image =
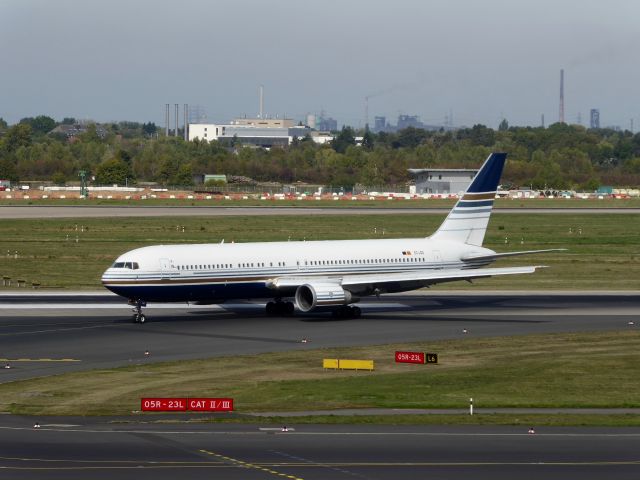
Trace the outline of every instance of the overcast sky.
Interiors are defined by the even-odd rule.
[[[297,118],[323,110],[340,122],[361,127],[364,122],[364,99],[368,94],[370,123],[375,115],[386,115],[394,124],[399,113],[419,115],[425,123],[440,123],[452,112],[454,125],[486,124],[495,128],[504,116],[512,125],[538,125],[543,113],[547,124],[558,121],[559,71],[565,69],[565,119],[573,124],[581,114],[583,124],[588,124],[590,108],[600,108],[602,125],[629,127],[631,118],[640,129],[638,93],[640,86],[640,0],[399,0],[389,1],[367,0],[175,0],[0,0],[0,116],[13,124],[23,117],[45,114],[60,120],[66,116],[104,121],[118,120],[151,121],[164,125],[164,104],[186,103],[203,106],[210,121],[225,122],[239,115],[254,116],[258,111],[258,85],[265,85],[265,112]]]

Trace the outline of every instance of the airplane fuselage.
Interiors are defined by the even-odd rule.
[[[128,252],[118,258],[102,277],[103,286],[119,295],[132,299],[172,302],[188,301],[216,303],[231,299],[276,298],[292,294],[295,289],[274,288],[273,281],[281,277],[294,277],[311,281],[326,280],[338,281],[344,276],[362,274],[384,274],[422,270],[426,271],[473,268],[487,265],[489,261],[473,262],[463,261],[462,257],[473,255],[488,255],[494,252],[482,247],[434,241],[428,238],[404,239],[325,241],[308,241],[180,245],[162,245],[139,248]],[[385,285],[379,292],[396,292],[420,288],[424,283],[398,282]],[[353,293],[360,295],[372,294],[375,287],[366,286]]]

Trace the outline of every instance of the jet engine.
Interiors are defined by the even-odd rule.
[[[333,283],[311,283],[302,285],[296,289],[295,298],[295,302],[298,309],[305,313],[318,308],[327,307],[333,307],[351,304],[360,300],[351,294],[351,292],[344,290],[340,285]]]

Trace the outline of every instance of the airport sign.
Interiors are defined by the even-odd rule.
[[[397,351],[395,353],[395,359],[396,363],[405,363],[422,364],[426,363],[425,360],[425,352]]]
[[[233,412],[233,398],[140,398],[140,409],[144,412],[184,412],[188,411],[193,412]]]
[[[224,411],[233,411],[233,398],[188,398],[188,411],[205,411],[209,412]]]
[[[166,412],[177,411],[187,411],[187,398],[141,398],[141,411],[162,411]]]
[[[395,359],[396,363],[428,364],[438,364],[438,355],[434,353],[416,352],[404,351],[395,351]]]

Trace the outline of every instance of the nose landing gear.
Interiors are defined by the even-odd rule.
[[[134,323],[145,323],[147,319],[142,312],[142,307],[146,307],[146,302],[142,300],[138,299],[136,300],[129,300],[129,304],[134,306],[133,310],[134,312],[132,319]]]

